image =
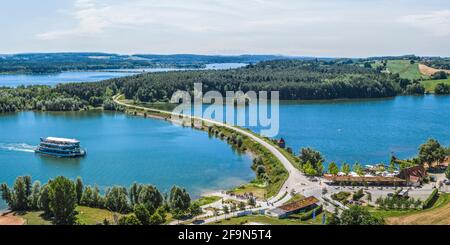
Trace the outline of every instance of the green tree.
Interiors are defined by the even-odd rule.
[[[324,159],[320,152],[313,150],[315,149],[309,148],[305,148],[301,149],[299,157],[300,163],[301,166],[309,162],[315,170],[316,169],[319,173],[319,169],[317,169],[318,164],[324,162]]]
[[[327,225],[340,225],[339,212],[337,207],[336,207],[334,212],[332,213],[331,217],[327,219]]]
[[[341,173],[342,171],[345,175],[349,175],[350,171],[351,173],[351,168],[349,164],[347,163],[343,163]]]
[[[12,198],[12,202],[13,206],[11,208],[14,210],[23,211],[28,209],[28,193],[31,193],[31,187],[29,188],[28,186],[29,178],[24,176],[19,176],[16,180],[13,187]]]
[[[202,214],[203,210],[202,209],[198,203],[194,202],[189,209],[190,215],[193,217],[195,217],[201,214]]]
[[[163,198],[161,194],[157,188],[151,185],[144,185],[146,186],[142,186],[142,190],[140,191],[138,199],[138,203],[143,204],[152,215],[163,203]]]
[[[54,218],[54,223],[62,225],[69,225],[75,223],[75,211],[77,200],[75,185],[72,181],[64,177],[60,176],[52,180],[49,184],[49,194],[50,206],[51,212]]]
[[[388,172],[392,174],[393,173],[397,170],[396,163],[394,159],[392,159],[388,168]]]
[[[317,170],[314,168],[312,164],[309,161],[304,164],[303,165],[303,173],[304,171],[305,175],[310,176],[314,176],[318,174]]]
[[[41,191],[38,202],[39,208],[44,211],[44,215],[49,216],[51,215],[50,201],[49,196],[49,185],[47,184],[41,188]]]
[[[143,204],[136,204],[134,208],[134,213],[139,221],[144,225],[149,225],[150,223],[150,218],[151,214],[150,213]]]
[[[116,186],[109,189],[107,190],[106,194],[105,207],[109,210],[115,212],[121,213],[123,214],[128,212],[130,208],[129,207],[128,201],[127,190],[123,187]]]
[[[135,184],[134,182],[130,188],[129,192],[130,198],[131,203],[133,206],[138,203],[138,199],[140,190],[142,187],[135,182]]]
[[[155,213],[151,215],[150,220],[150,225],[160,225],[164,223],[165,222],[165,218],[162,216],[160,212],[155,212]]]
[[[256,199],[254,197],[250,197],[248,200],[248,205],[254,207],[256,206]]]
[[[337,164],[335,162],[331,162],[328,167],[328,173],[332,175],[336,175],[340,172],[339,171]]]
[[[436,72],[430,77],[434,80],[448,79],[446,78],[448,77],[446,72],[444,71],[438,71]]]
[[[137,217],[133,214],[132,215],[122,216],[118,221],[118,225],[131,225],[133,226],[142,225],[142,224]]]
[[[105,202],[104,197],[101,196],[100,191],[98,186],[96,185],[93,190],[92,193],[92,207],[99,208],[104,208]]]
[[[82,205],[88,206],[91,207],[93,206],[92,189],[90,186],[87,186],[84,191],[82,195],[82,197],[80,201]]]
[[[80,204],[81,202],[82,197],[83,193],[83,188],[84,190],[83,183],[81,177],[78,177],[76,180],[76,190],[77,200],[77,204]]]
[[[436,139],[429,139],[426,143],[421,145],[419,149],[419,157],[421,164],[425,164],[426,163],[430,165],[436,162],[439,164],[445,159],[445,150]]]
[[[174,210],[177,209],[183,211],[187,211],[187,210],[190,206],[190,202],[191,200],[189,195],[185,189],[181,189],[180,187],[175,186],[171,189],[169,197],[170,208]]]
[[[230,208],[231,212],[235,212],[237,209],[237,207],[235,203],[232,203]]]
[[[39,208],[39,201],[41,190],[41,185],[39,181],[35,181],[32,188],[32,192],[30,197],[29,200],[29,205],[30,209],[34,210],[38,210]]]
[[[450,94],[450,86],[446,84],[442,83],[438,83],[435,88],[434,90],[435,94],[439,95],[443,95]]]
[[[259,177],[263,176],[266,172],[266,170],[265,166],[261,165],[259,165],[258,167],[257,165],[256,172],[257,176]]]
[[[450,179],[450,167],[447,167],[446,172],[445,170],[445,175],[447,179]]]
[[[239,202],[238,206],[239,210],[245,210],[246,206],[247,205],[243,202]]]
[[[323,162],[318,162],[315,169],[316,169],[317,172],[319,176],[322,176],[324,172]]]
[[[361,164],[357,162],[353,167],[353,170],[358,174],[356,175],[363,176],[364,176],[364,169]]]
[[[369,211],[362,207],[354,205],[353,205],[348,208],[342,212],[340,219],[340,225],[380,225],[384,224],[384,223],[383,219],[373,216],[369,213]]]
[[[12,208],[13,204],[12,192],[6,183],[2,183],[0,186],[0,190],[2,194],[2,200],[3,200],[7,203],[10,208],[11,206]]]
[[[237,135],[236,142],[237,145],[240,149],[242,147],[243,143],[243,138],[240,134],[238,137]]]

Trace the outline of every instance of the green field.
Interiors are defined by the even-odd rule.
[[[247,216],[241,217],[236,217],[212,223],[214,225],[240,225],[250,223],[268,224],[273,225],[321,225],[322,223],[322,214],[321,214],[313,220],[302,221],[299,219],[279,219],[277,218],[260,215]]]
[[[425,79],[428,77],[426,76],[421,74],[418,67],[418,63],[411,64],[409,60],[388,60],[387,65],[388,71],[394,74],[399,74],[401,78],[411,79],[412,80],[417,79],[417,80],[421,79]]]
[[[301,200],[305,198],[303,195],[296,193],[298,194],[294,194],[285,204],[287,204],[295,202]]]
[[[442,214],[446,216],[444,211],[449,211],[445,208],[450,202],[450,194],[440,194],[438,199],[431,208],[424,210],[381,210],[373,208],[369,208],[369,211],[375,216],[383,218],[388,224],[395,220],[400,219],[406,218],[412,215],[420,216],[424,219],[427,218],[427,214],[431,212],[437,212]]]
[[[113,220],[113,212],[108,211],[108,210],[92,208],[81,206],[77,206],[76,210],[78,213],[76,217],[78,224],[87,225],[95,225],[101,223],[106,219],[112,222]],[[52,220],[46,219],[43,215],[43,211],[34,211],[30,212],[26,212],[18,215],[26,221],[25,224],[30,225],[52,225]]]
[[[221,199],[223,198],[216,196],[204,196],[206,197],[202,197],[199,199],[194,201],[194,203],[199,204],[197,205],[202,206],[213,203],[220,200]]]
[[[446,79],[438,80],[429,80],[423,81],[421,82],[425,88],[427,92],[432,93],[434,93],[434,90],[436,86],[438,83],[442,83],[446,84],[450,86],[450,78]]]
[[[31,212],[26,212],[18,215],[25,220],[25,224],[30,225],[52,225],[52,222],[49,220],[44,218],[43,215],[43,211],[35,211]]]

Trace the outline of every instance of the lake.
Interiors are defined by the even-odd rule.
[[[120,69],[100,71],[74,71],[51,74],[0,74],[0,86],[12,87],[16,87],[20,85],[43,85],[54,86],[59,83],[84,82],[93,82],[115,78],[133,75],[145,72],[164,72],[186,70],[216,70],[233,69],[245,66],[248,64],[240,63],[215,63],[211,64],[207,64],[205,68],[201,69],[188,69],[166,68],[155,68],[133,69]]]
[[[166,191],[175,184],[185,187],[195,196],[211,190],[227,189],[251,180],[255,175],[250,168],[251,160],[247,155],[240,155],[232,150],[225,142],[209,138],[206,133],[187,128],[182,128],[163,121],[133,117],[119,113],[92,112],[52,113],[26,112],[0,115],[0,182],[12,183],[17,176],[28,175],[43,182],[58,175],[74,178],[81,175],[87,184],[97,184],[102,188],[113,185],[131,185],[134,181],[158,185],[161,190]],[[280,131],[278,137],[283,137],[297,154],[302,147],[312,147],[323,153],[327,161],[336,161],[340,166],[343,162],[369,164],[389,161],[391,154],[401,158],[409,158],[416,155],[419,145],[432,137],[437,139],[444,145],[450,145],[450,96],[400,96],[386,99],[310,102],[281,102],[280,107]],[[39,156],[33,153],[33,149],[39,142],[39,138],[47,136],[71,137],[80,139],[84,147],[88,149],[88,157],[81,159],[59,159]],[[0,75],[0,85],[10,80],[10,86],[16,86],[23,81],[52,85],[62,81],[61,77],[68,76],[67,81],[93,81],[105,79],[115,75],[130,75],[130,71],[104,72],[60,73],[54,77],[33,75],[31,79],[6,79],[9,75]],[[234,67],[213,65],[207,69],[225,69]],[[260,126],[249,127],[256,132],[261,130]],[[249,107],[242,107],[238,109],[248,111]]]
[[[398,96],[394,98],[380,99],[328,101],[293,101],[289,102],[285,101],[280,102],[279,113],[279,133],[277,138],[283,137],[297,155],[302,147],[311,147],[323,153],[327,162],[335,161],[340,165],[344,162],[352,163],[359,162],[363,164],[388,163],[392,154],[401,158],[408,158],[416,156],[420,145],[430,138],[434,138],[440,141],[443,145],[450,146],[450,96],[441,96],[428,95],[424,96]],[[245,115],[247,124],[244,126],[259,133],[264,127],[258,125],[250,127],[248,123],[248,112],[255,108],[247,107],[236,107],[234,118],[237,118],[238,111]],[[211,105],[211,107],[223,110],[223,115],[226,115],[224,108],[220,106]],[[207,109],[210,105],[204,105],[203,110]],[[219,120],[212,115],[212,119]],[[189,109],[185,113],[190,114]]]
[[[418,147],[431,137],[440,141],[442,145],[450,146],[450,96],[438,96],[429,95],[425,96],[400,96],[390,99],[368,100],[358,100],[327,102],[292,103],[280,103],[280,132],[278,137],[282,137],[287,141],[287,145],[293,148],[297,154],[302,147],[312,147],[323,153],[326,158],[327,162],[336,161],[339,165],[343,162],[353,163],[358,162],[365,164],[389,162],[391,153],[400,158],[409,158],[417,155]],[[258,126],[251,129],[258,131]]]
[[[25,112],[10,114],[0,114],[0,182],[12,184],[17,176],[30,175],[35,179],[46,183],[48,179],[61,175],[71,178],[82,177],[86,184],[98,184],[101,189],[115,185],[130,186],[133,182],[154,184],[163,191],[167,191],[174,185],[185,186],[194,197],[202,193],[217,190],[228,189],[247,182],[255,177],[251,167],[251,157],[238,154],[225,142],[215,138],[209,138],[207,133],[189,128],[183,128],[164,121],[134,117],[120,113],[92,112],[44,113]],[[62,159],[37,155],[33,151],[40,137],[53,136],[77,138],[88,152],[87,157],[78,159]]]

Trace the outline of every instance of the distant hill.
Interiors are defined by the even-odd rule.
[[[150,68],[201,68],[210,63],[244,63],[253,64],[264,61],[287,59],[312,60],[317,58],[311,57],[289,57],[278,55],[240,55],[236,56],[214,55],[178,54],[170,55],[144,54],[128,55],[124,55],[108,53],[90,52],[82,53],[69,52],[65,53],[28,53],[8,55],[0,55],[0,73],[55,73],[73,70],[88,70]],[[329,60],[332,58],[319,58],[322,60]]]

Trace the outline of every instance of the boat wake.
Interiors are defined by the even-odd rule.
[[[29,145],[24,143],[0,143],[0,150],[7,151],[14,151],[23,152],[34,153],[36,146]]]

